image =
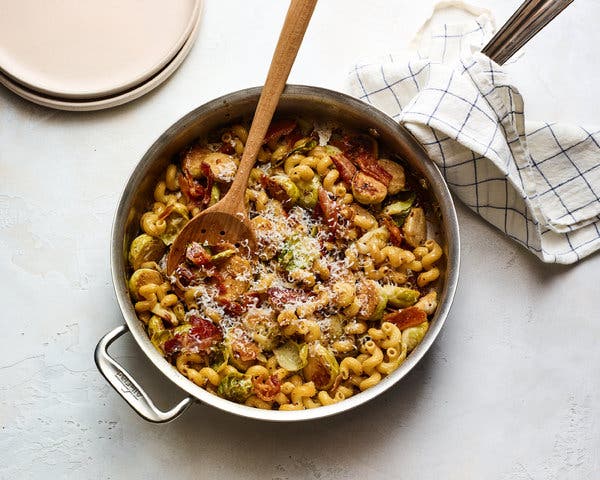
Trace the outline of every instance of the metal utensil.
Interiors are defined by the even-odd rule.
[[[163,178],[165,170],[175,155],[196,140],[216,129],[250,115],[255,111],[260,91],[256,88],[235,92],[214,100],[193,110],[165,131],[147,151],[132,173],[122,194],[113,224],[111,250],[111,267],[116,296],[125,322],[105,335],[96,348],[95,359],[98,368],[116,390],[139,415],[152,422],[170,421],[179,415],[195,400],[240,416],[269,421],[300,421],[321,418],[347,411],[376,397],[399,381],[417,364],[436,339],[447,317],[457,285],[460,260],[460,246],[459,227],[452,198],[440,172],[408,130],[374,107],[348,95],[316,87],[288,85],[281,96],[277,109],[278,114],[313,119],[322,123],[339,125],[351,129],[374,129],[378,134],[380,143],[406,160],[410,170],[427,180],[429,200],[439,206],[439,215],[431,219],[440,235],[439,243],[444,246],[445,265],[441,266],[440,283],[438,293],[438,307],[431,320],[430,327],[422,341],[400,366],[380,383],[339,403],[312,409],[296,411],[263,410],[235,403],[216,396],[192,382],[167,361],[152,343],[146,332],[144,324],[138,319],[127,286],[129,276],[128,249],[132,239],[139,234],[140,218],[153,194],[156,183]],[[127,332],[131,333],[143,353],[165,377],[190,395],[168,411],[160,410],[126,369],[110,356],[108,349],[112,342]]]
[[[316,4],[317,0],[292,0],[287,14],[250,129],[242,157],[233,182],[227,194],[218,202],[193,218],[178,235],[172,246],[167,259],[167,271],[170,275],[184,259],[187,246],[193,241],[215,245],[224,241],[234,244],[247,243],[250,247],[254,245],[254,236],[245,207],[244,195],[249,176],[278,103]]]
[[[500,29],[482,50],[483,53],[499,64],[502,65],[511,57],[545,26],[570,4],[574,0],[526,0],[519,8]]]

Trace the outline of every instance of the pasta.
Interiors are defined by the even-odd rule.
[[[437,306],[437,283],[442,270],[443,247],[428,234],[427,217],[432,211],[419,179],[383,151],[373,137],[337,128],[326,140],[303,119],[279,119],[271,125],[246,189],[245,199],[258,247],[252,252],[246,245],[190,243],[184,261],[169,277],[166,273],[166,255],[177,234],[194,215],[221,199],[232,182],[248,136],[248,127],[240,123],[215,131],[185,150],[157,181],[140,220],[140,234],[129,245],[130,270],[129,289],[135,310],[155,347],[190,381],[214,394],[234,402],[261,409],[299,410],[332,405],[372,387],[396,370],[425,335]]]

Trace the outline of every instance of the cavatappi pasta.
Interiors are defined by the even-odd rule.
[[[155,347],[187,378],[210,392],[229,400],[262,409],[296,410],[334,404],[371,387],[398,368],[427,332],[429,318],[437,308],[436,281],[440,275],[439,261],[443,254],[440,245],[428,234],[426,217],[432,211],[423,194],[426,185],[399,164],[380,155],[378,142],[372,136],[338,129],[329,132],[316,130],[307,121],[283,118],[271,124],[244,196],[258,243],[255,250],[226,243],[215,245],[189,244],[184,261],[169,278],[164,267],[169,247],[189,219],[224,195],[233,179],[247,138],[247,128],[240,124],[224,128],[198,141],[165,170],[140,221],[141,234],[130,243],[129,262],[132,270],[129,286],[135,309]]]

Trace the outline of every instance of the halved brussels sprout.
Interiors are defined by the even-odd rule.
[[[211,188],[211,193],[209,202],[209,206],[211,206],[217,203],[220,199],[221,194],[220,193],[220,188],[218,184],[213,184]]]
[[[253,340],[264,351],[271,351],[278,345],[281,335],[280,325],[275,321],[275,313],[272,309],[264,308],[252,308],[243,316],[242,321],[243,325]]]
[[[211,152],[204,157],[203,162],[204,163],[209,166],[211,173],[217,181],[227,183],[233,182],[238,166],[239,162],[234,156],[219,152]]]
[[[360,203],[370,205],[380,203],[384,200],[387,194],[387,188],[384,184],[360,171],[355,174],[352,180],[352,192],[355,200]]]
[[[194,178],[198,178],[203,177],[202,166],[205,156],[212,152],[208,149],[203,147],[195,146],[190,149],[185,155],[182,161],[182,169]]]
[[[237,403],[244,403],[252,393],[253,387],[251,378],[238,374],[233,373],[224,377],[219,384],[217,388],[217,394],[222,397]]]
[[[425,242],[427,234],[426,218],[423,209],[418,207],[412,209],[410,213],[406,218],[403,227],[404,238],[408,244],[415,248],[421,245]]]
[[[391,179],[387,187],[388,194],[393,195],[403,190],[405,186],[405,175],[403,167],[399,164],[391,160],[385,159],[381,159],[377,162],[383,169],[391,175]]]
[[[426,321],[421,324],[415,327],[411,327],[406,329],[402,332],[402,344],[407,347],[407,352],[411,351],[421,342],[425,335],[427,331],[430,323]]]
[[[406,217],[410,212],[411,207],[414,203],[416,196],[412,191],[405,196],[407,198],[400,199],[388,205],[384,208],[382,213],[392,216],[398,225],[399,223],[400,227],[404,221]]]
[[[285,241],[281,249],[277,259],[284,269],[290,272],[299,269],[307,269],[311,268],[315,260],[319,257],[319,253],[317,245],[312,237],[310,239],[299,235],[294,235]]]
[[[360,309],[357,315],[358,320],[372,321],[381,319],[387,305],[387,298],[383,292],[382,288],[373,280],[361,280],[357,287],[357,298],[360,304]]]
[[[286,175],[278,174],[279,175],[274,175],[269,179],[274,182],[282,188],[285,193],[289,198],[291,203],[296,203],[300,196],[300,191],[297,185]]]
[[[142,268],[134,271],[128,283],[130,293],[135,301],[139,301],[142,298],[139,294],[139,289],[143,286],[152,284],[159,285],[163,283],[162,275],[156,270],[146,268]]]
[[[308,358],[306,366],[303,369],[304,378],[308,381],[314,382],[315,386],[318,390],[327,390],[332,386],[339,372],[339,365],[333,353],[319,342],[314,342],[309,345],[308,352]]]
[[[291,372],[297,371],[305,367],[308,362],[308,346],[305,344],[300,345],[291,340],[279,347],[274,349],[273,352],[280,366],[285,369]]]
[[[308,138],[304,138],[297,141],[294,145],[291,151],[287,155],[286,153],[286,158],[294,154],[304,154],[312,149],[317,146],[317,141],[309,137]]]
[[[187,208],[182,204],[176,203],[172,206],[172,210],[166,218],[166,230],[160,235],[160,239],[167,245],[171,245],[181,230],[182,230],[189,220]]]
[[[299,205],[307,209],[313,209],[316,205],[318,201],[318,192],[321,185],[319,179],[318,175],[314,175],[312,179],[308,182],[300,181],[296,182],[296,186],[298,187],[299,191],[299,196],[297,202]]]
[[[142,264],[146,262],[158,262],[164,254],[166,250],[166,246],[161,239],[146,234],[142,234],[135,238],[131,243],[128,258],[130,264],[134,270],[139,269]]]
[[[419,291],[393,285],[386,285],[382,287],[384,295],[387,297],[388,304],[397,308],[403,308],[411,306],[415,304],[419,298],[420,294]]]
[[[237,251],[236,249],[226,249],[216,254],[211,256],[210,260],[213,262],[218,262],[226,259],[229,258],[234,255]]]

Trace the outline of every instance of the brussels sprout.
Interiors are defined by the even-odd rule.
[[[234,255],[237,251],[236,249],[226,249],[216,254],[211,256],[211,261],[214,262],[218,262],[226,259]]]
[[[212,152],[204,156],[203,163],[209,166],[211,173],[217,181],[227,183],[232,182],[236,174],[239,162],[235,157],[219,152]]]
[[[273,350],[273,352],[280,366],[285,369],[292,372],[297,371],[305,367],[308,361],[308,346],[305,344],[299,345],[291,340],[283,345]]]
[[[411,306],[415,304],[419,298],[420,293],[418,291],[403,287],[392,285],[386,285],[382,287],[383,293],[387,298],[387,301],[390,306],[398,308],[403,308]]]
[[[357,240],[357,242],[365,245],[375,241],[379,243],[383,247],[388,241],[390,236],[387,228],[383,227],[378,227],[378,228],[371,230],[367,232]]]
[[[327,390],[332,386],[339,373],[339,365],[333,353],[328,349],[318,342],[314,342],[309,345],[308,352],[308,360],[306,365],[303,369],[303,375],[307,381],[313,381],[317,390]]]
[[[149,336],[151,337],[163,331],[165,331],[165,328],[163,322],[161,318],[155,315],[153,315],[148,322],[148,323],[147,327]]]
[[[384,294],[382,289],[377,283],[372,280],[362,280],[357,287],[357,298],[360,304],[360,309],[357,315],[358,320],[372,321],[381,319],[387,305],[387,298]]]
[[[423,244],[426,239],[427,231],[426,219],[422,208],[413,208],[403,224],[403,231],[406,242],[411,246],[415,248]]]
[[[221,287],[224,292],[222,295],[223,298],[230,301],[235,301],[248,290],[250,283],[251,273],[250,275],[251,267],[250,262],[244,257],[238,254],[234,254],[222,263],[221,274],[222,276]]]
[[[360,171],[355,174],[352,180],[352,192],[355,200],[360,203],[368,205],[380,203],[384,200],[387,194],[387,188],[384,184]]]
[[[224,346],[224,355],[228,360],[228,362],[240,371],[244,371],[254,364],[257,356],[260,352],[258,345],[244,334],[234,334],[231,329],[223,342]]]
[[[134,272],[131,277],[128,284],[130,293],[132,295],[133,299],[137,301],[141,300],[141,296],[139,294],[139,290],[142,286],[152,284],[159,285],[163,283],[163,279],[161,274],[157,271],[152,269],[143,268],[135,271]]]
[[[309,137],[310,138],[304,138],[297,141],[294,145],[292,149],[286,156],[286,158],[294,154],[304,154],[311,150],[317,146],[317,141]]]
[[[160,236],[161,240],[167,245],[171,245],[179,233],[187,223],[189,219],[187,208],[183,205],[179,203],[175,203],[172,207],[172,210],[166,218],[166,229]]]
[[[211,206],[217,203],[220,199],[220,188],[218,184],[213,184],[211,188],[211,193],[209,202],[209,206]]]
[[[271,181],[275,182],[285,193],[289,199],[291,203],[296,203],[299,199],[300,195],[300,191],[296,184],[286,175],[280,174],[269,177]]]
[[[407,349],[407,353],[411,351],[421,342],[427,331],[430,323],[426,321],[418,326],[405,329],[402,333],[402,345],[405,345]]]
[[[158,238],[146,234],[142,234],[134,239],[131,243],[128,258],[130,264],[134,270],[139,269],[142,264],[146,262],[158,262],[164,254],[166,250],[166,246],[163,241]]]
[[[199,178],[203,176],[202,168],[202,164],[205,158],[211,151],[203,147],[195,146],[190,149],[186,154],[182,161],[182,169],[194,178]]]
[[[275,321],[275,313],[272,309],[264,308],[252,308],[242,317],[242,323],[256,344],[264,351],[272,351],[277,345],[281,336],[281,332],[279,324]]]
[[[220,382],[217,388],[217,394],[226,399],[239,403],[244,403],[252,393],[253,387],[251,378],[239,374],[231,373],[233,374],[226,375]]]
[[[299,205],[307,209],[313,209],[316,205],[318,201],[318,192],[321,185],[319,179],[318,175],[314,175],[312,179],[308,182],[300,181],[296,182],[296,186],[298,187],[299,191],[299,196],[297,202]]]
[[[405,199],[398,200],[388,205],[384,208],[382,213],[392,216],[398,225],[401,226],[405,219],[407,215],[408,215],[416,197],[416,195],[411,191]]]
[[[298,235],[294,235],[285,241],[281,249],[277,259],[284,269],[290,272],[299,269],[307,269],[311,268],[314,262],[319,256],[318,248],[315,244],[314,239]]]
[[[399,164],[391,160],[385,159],[379,159],[378,163],[384,170],[390,174],[392,178],[387,186],[388,194],[393,195],[403,190],[405,186],[405,175],[403,167]]]
[[[172,333],[168,330],[164,330],[154,334],[150,337],[152,343],[159,352],[163,355],[165,355],[164,344],[173,337]]]

